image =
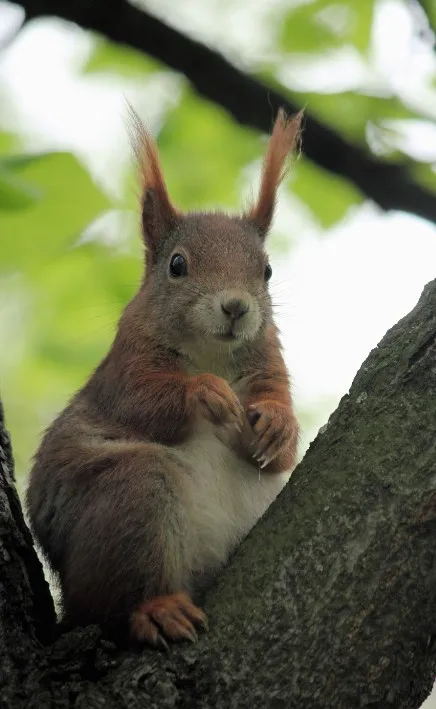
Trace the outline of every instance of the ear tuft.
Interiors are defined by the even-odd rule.
[[[142,226],[145,240],[147,245],[152,251],[156,251],[159,244],[165,236],[177,223],[180,215],[171,203],[161,168],[156,144],[151,134],[146,128],[132,106],[129,104],[129,119],[128,127],[132,146],[139,169],[141,185],[142,219]]]
[[[278,114],[264,159],[263,164],[260,190],[257,202],[249,211],[247,217],[258,229],[262,236],[266,236],[274,214],[277,191],[278,187],[287,174],[292,153],[299,141],[300,135],[300,128],[303,114],[302,110],[293,117],[288,117],[283,109],[279,109]]]

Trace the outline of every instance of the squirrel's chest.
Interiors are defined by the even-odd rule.
[[[201,573],[213,571],[226,562],[229,554],[254,525],[278,494],[289,477],[285,474],[279,475],[260,474],[257,467],[238,457],[229,445],[218,437],[216,428],[208,423],[174,451],[186,469],[186,491],[185,510],[187,531],[190,541],[188,547],[193,551],[192,569]]]

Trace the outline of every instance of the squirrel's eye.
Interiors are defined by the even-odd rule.
[[[187,266],[185,258],[179,254],[174,254],[171,259],[169,267],[170,272],[171,276],[176,277],[181,277],[187,275]]]
[[[272,275],[272,268],[270,264],[267,264],[265,268],[264,275],[264,277],[265,281],[269,281]]]

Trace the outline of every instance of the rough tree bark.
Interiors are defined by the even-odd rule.
[[[389,331],[361,368],[350,390],[310,448],[285,489],[239,549],[205,601],[211,629],[195,646],[174,646],[169,655],[157,651],[127,652],[104,640],[97,626],[51,637],[55,630],[53,605],[23,517],[11,475],[12,462],[4,430],[0,442],[0,696],[3,709],[22,707],[143,707],[213,709],[269,707],[288,709],[418,708],[429,693],[435,674],[436,630],[436,280],[427,286],[414,310]]]
[[[28,21],[39,17],[56,16],[99,33],[113,41],[128,45],[146,53],[185,75],[199,94],[223,107],[241,124],[269,133],[278,109],[283,105],[291,114],[300,110],[283,87],[274,88],[243,72],[217,52],[179,32],[127,0],[20,0]],[[417,183],[406,162],[396,162],[379,160],[363,147],[346,141],[342,136],[313,117],[308,106],[305,112],[304,127],[304,155],[323,168],[348,179],[368,197],[385,210],[403,210],[436,222],[436,201],[434,192]]]

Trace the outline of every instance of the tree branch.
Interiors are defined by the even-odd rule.
[[[0,693],[3,709],[22,707],[112,707],[133,709],[146,706],[173,709],[251,709],[265,705],[295,709],[389,709],[418,709],[430,691],[436,665],[436,280],[426,287],[416,308],[389,331],[361,368],[350,390],[310,448],[281,495],[242,544],[206,600],[210,629],[196,647],[176,646],[169,656],[145,649],[140,655],[122,652],[103,640],[97,627],[67,633],[46,649],[35,646],[32,620],[48,617],[46,605],[31,612],[34,589],[41,586],[40,570],[23,563],[22,539],[26,537],[28,559],[34,553],[17,504],[4,512],[5,470],[0,478],[0,583],[7,586],[0,589],[0,638],[7,637],[0,659]],[[11,644],[11,620],[15,615],[18,632]],[[27,610],[27,626],[23,621],[23,608]]]
[[[279,107],[284,106],[291,114],[301,108],[280,93],[239,70],[218,53],[166,25],[155,17],[123,0],[20,0],[28,19],[50,15],[54,15],[76,23],[85,28],[102,34],[113,41],[129,45],[150,55],[178,72],[183,72],[200,95],[222,106],[240,123],[268,133]],[[321,167],[351,181],[369,198],[386,210],[403,210],[436,222],[436,198],[434,193],[416,183],[405,165],[379,161],[362,148],[347,142],[338,134],[306,113],[304,133],[304,154]]]

